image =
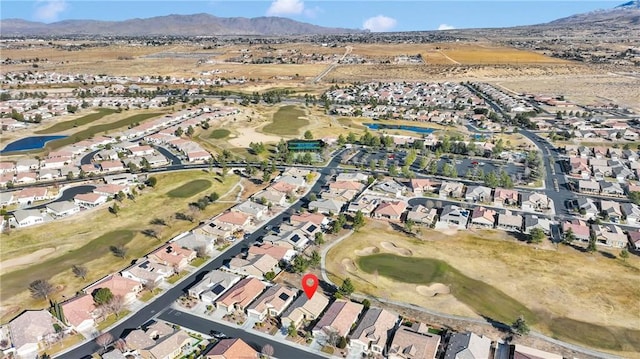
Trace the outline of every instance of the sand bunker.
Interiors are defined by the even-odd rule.
[[[394,251],[399,254],[403,256],[412,256],[412,251],[406,248],[397,246],[395,243],[391,242],[386,242],[386,241],[380,243],[383,248],[390,251]]]
[[[346,258],[344,259],[341,262],[343,266],[348,272],[356,272],[357,270],[355,264],[352,259]]]
[[[31,253],[30,254],[11,259],[1,262],[1,266],[3,271],[7,270],[7,269],[19,266],[30,264],[37,262],[44,257],[56,251],[56,249],[52,247],[44,248]]]
[[[271,142],[278,142],[281,138],[281,137],[269,135],[262,133],[257,132],[254,128],[246,127],[248,128],[242,128],[241,133],[238,137],[227,140],[230,144],[236,147],[249,147],[250,142],[262,142],[266,143]]]
[[[428,286],[417,286],[416,289],[417,292],[422,295],[431,297],[439,295],[450,294],[450,290],[449,287],[441,283],[434,283]]]
[[[379,253],[380,249],[378,247],[372,246],[371,247],[367,247],[360,250],[355,250],[354,253],[358,256],[365,256],[373,254]]]

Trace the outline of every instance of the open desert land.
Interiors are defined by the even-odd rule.
[[[640,319],[637,307],[640,296],[639,276],[640,272],[640,258],[633,256],[625,262],[610,253],[586,254],[567,246],[532,246],[517,241],[502,231],[468,231],[447,234],[425,228],[415,237],[410,237],[385,222],[370,220],[366,226],[331,249],[327,254],[326,263],[330,278],[338,283],[347,276],[354,280],[357,291],[390,300],[405,301],[438,311],[473,317],[484,316],[509,324],[522,313],[535,329],[554,337],[617,353],[629,358],[640,350],[640,332],[637,325]]]
[[[71,296],[85,286],[109,273],[120,270],[129,265],[132,259],[141,257],[176,235],[192,228],[200,221],[218,214],[234,204],[241,180],[236,175],[228,175],[222,180],[218,175],[204,171],[182,171],[157,175],[157,184],[155,188],[146,188],[136,196],[135,201],[128,199],[119,204],[120,209],[116,216],[109,211],[108,206],[82,212],[69,218],[3,234],[2,251],[0,255],[0,279],[2,286],[0,315],[3,324],[24,309],[46,307],[48,303],[30,298],[27,288],[28,283],[36,279],[48,279],[58,288],[52,299],[58,300],[65,296]],[[188,204],[214,192],[221,196],[219,201],[210,205],[203,211],[190,210]],[[87,266],[88,278],[82,280],[73,276],[70,269],[73,264]],[[123,259],[115,257],[108,248],[119,245],[127,247],[127,256]],[[174,214],[178,212],[188,213],[194,216],[194,222],[176,220]],[[150,224],[154,218],[163,219],[167,225]],[[157,234],[157,239],[141,231],[153,229]]]

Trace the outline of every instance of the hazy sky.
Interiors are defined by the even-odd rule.
[[[280,16],[324,26],[363,29],[374,31],[404,31],[461,28],[501,27],[542,23],[574,14],[615,7],[626,0],[593,1],[587,0],[562,1],[540,0],[510,0],[504,1],[486,0],[468,1],[456,0],[424,1],[380,0],[355,1],[343,0],[326,1],[280,0],[249,1],[237,0],[215,0],[201,1],[179,0],[98,1],[82,0],[0,0],[0,15],[2,19],[15,18],[49,23],[62,20],[75,19],[120,20],[175,14],[207,13],[222,17],[243,17]]]

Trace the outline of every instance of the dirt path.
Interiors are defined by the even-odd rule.
[[[36,251],[27,255],[22,256],[10,259],[0,263],[0,268],[1,266],[3,272],[11,268],[29,264],[35,262],[37,262],[49,254],[53,253],[57,250],[52,247],[44,248]]]

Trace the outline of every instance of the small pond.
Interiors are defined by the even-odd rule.
[[[0,152],[1,153],[39,149],[43,148],[47,142],[54,140],[64,138],[68,136],[62,136],[58,135],[56,136],[33,136],[20,139],[10,143],[5,146]]]

